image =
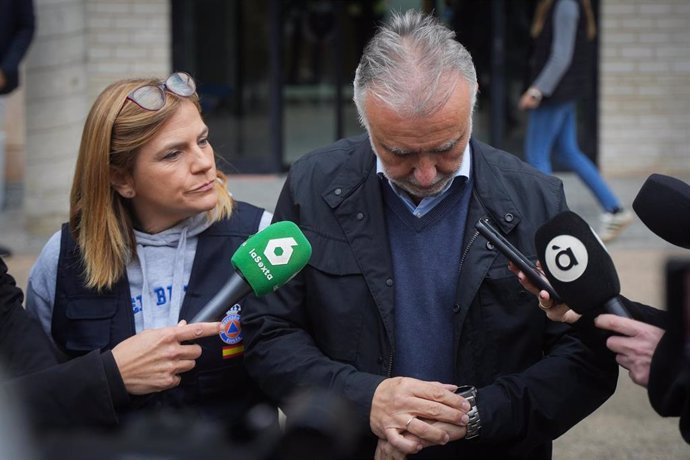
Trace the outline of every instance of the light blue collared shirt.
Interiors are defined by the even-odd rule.
[[[413,202],[408,193],[401,189],[389,180],[387,181],[396,195],[401,199],[407,209],[416,217],[420,218],[430,211],[446,197],[453,182],[458,177],[464,177],[469,179],[470,175],[471,155],[470,143],[468,142],[463,154],[460,167],[455,175],[454,179],[449,182],[444,189],[435,195],[423,198],[418,205]],[[381,161],[377,155],[377,174],[383,174],[383,167]]]

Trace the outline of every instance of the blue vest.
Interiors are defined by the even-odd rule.
[[[136,333],[128,280],[126,274],[111,288],[100,292],[85,287],[80,251],[69,230],[68,224],[63,224],[52,324],[52,335],[57,345],[70,357],[76,357],[95,349],[108,350]],[[204,349],[193,370],[182,374],[182,382],[178,387],[158,393],[142,396],[132,396],[130,406],[119,415],[124,415],[143,408],[174,407],[196,408],[201,415],[232,422],[239,422],[241,417],[247,410],[265,399],[255,383],[249,379],[243,364],[243,354],[239,353],[223,360],[223,348],[230,346],[216,335],[195,341]],[[234,272],[230,259],[237,248],[250,236],[257,231],[264,210],[242,202],[237,202],[231,218],[215,223],[199,235],[197,248],[187,289],[178,319],[190,320],[218,291]]]

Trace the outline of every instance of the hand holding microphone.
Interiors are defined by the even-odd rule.
[[[570,210],[557,215],[537,230],[535,237],[535,246],[545,274],[550,283],[559,294],[565,304],[580,315],[599,311],[630,318],[631,316],[619,297],[620,283],[612,259],[595,233],[583,219]]]
[[[571,309],[559,298],[552,298],[549,291],[542,289],[531,282],[531,278],[517,266],[511,262],[508,266],[509,270],[517,276],[521,285],[527,290],[538,297],[539,301],[539,306],[544,312],[549,320],[556,322],[560,322],[573,324],[581,318],[581,315]],[[536,268],[540,273],[544,273],[541,267],[541,263],[537,261]]]
[[[235,272],[224,286],[199,312],[189,323],[216,321],[224,315],[228,308],[250,293],[261,296],[274,291],[294,277],[307,263],[311,255],[311,245],[297,225],[289,221],[275,222],[251,237],[236,250],[231,259]]]

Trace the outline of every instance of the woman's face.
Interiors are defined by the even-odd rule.
[[[185,219],[199,213],[213,209],[217,203],[216,180],[216,170],[213,150],[208,140],[208,129],[192,101],[184,100],[176,113],[162,128],[153,139],[142,147],[137,155],[132,173],[125,176],[115,187],[120,194],[130,199],[141,230],[151,233],[157,233],[173,226]]]

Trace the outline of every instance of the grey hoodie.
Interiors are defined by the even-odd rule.
[[[130,261],[126,268],[129,282],[136,332],[138,333],[146,329],[176,325],[191,271],[199,235],[211,225],[203,212],[171,228],[156,234],[149,234],[135,230],[137,257]],[[26,300],[26,309],[33,316],[37,318],[48,335],[52,337],[51,328],[60,248],[61,230],[51,237],[42,250],[29,275]],[[264,212],[260,226],[260,230],[267,226],[272,216],[269,212]]]

